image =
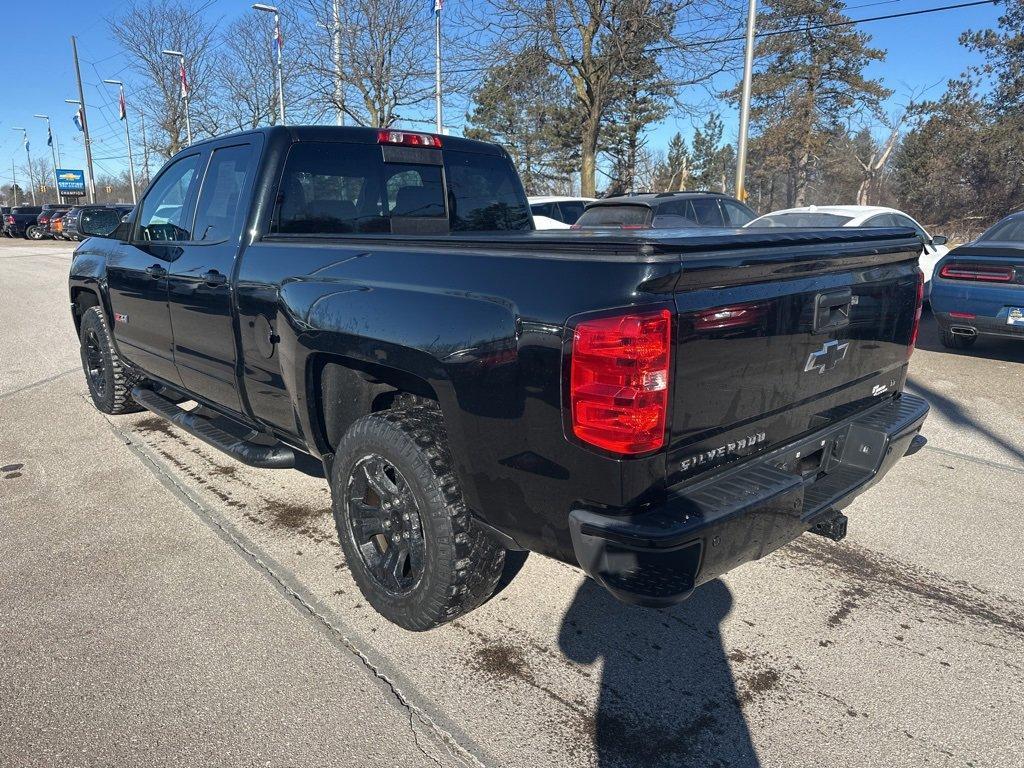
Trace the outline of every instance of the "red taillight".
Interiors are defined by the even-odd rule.
[[[975,319],[976,317],[975,313],[962,312],[949,312],[949,316],[953,318],[962,319]]]
[[[907,356],[908,361],[915,350],[918,337],[923,308],[924,284],[924,273],[919,269],[917,276],[916,301],[914,319],[910,341],[908,347]]]
[[[570,386],[570,405],[573,434],[582,441],[615,453],[626,455],[645,453],[661,448],[665,441],[671,350],[671,313],[665,309],[654,312],[634,313],[583,321],[575,327],[571,355]]]
[[[945,264],[940,271],[940,277],[947,279],[979,281],[988,282],[1011,282],[1014,277],[1014,269],[1009,266],[1004,267],[996,265],[955,263]]]
[[[7,215],[5,218],[6,223],[9,224],[13,224],[14,222],[14,216],[12,215]]]
[[[435,148],[442,148],[441,137],[430,134],[412,133],[403,131],[383,130],[378,131],[378,144],[388,144]]]

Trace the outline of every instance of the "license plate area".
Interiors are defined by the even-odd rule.
[[[841,461],[847,438],[848,429],[843,429],[825,437],[805,442],[779,455],[773,464],[780,470],[800,476],[803,481],[813,483],[827,475]]]

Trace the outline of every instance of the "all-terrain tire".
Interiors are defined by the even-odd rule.
[[[462,491],[454,471],[442,415],[435,402],[415,398],[399,398],[392,409],[369,415],[356,421],[341,440],[333,462],[331,482],[335,523],[352,576],[372,608],[394,623],[412,631],[424,631],[453,620],[479,606],[493,594],[502,574],[506,550],[473,520],[464,503]],[[413,586],[403,591],[389,590],[373,572],[355,540],[349,500],[359,467],[373,456],[391,464],[411,492],[420,518],[423,547],[422,570]]]
[[[80,324],[80,349],[83,368],[93,402],[100,411],[114,415],[135,412],[143,410],[131,397],[131,390],[135,383],[134,378],[129,374],[115,350],[105,314],[99,306],[90,307],[83,315]]]
[[[953,349],[967,349],[974,345],[977,339],[976,335],[971,337],[954,334],[950,331],[946,329],[940,329],[940,341],[943,347]]]

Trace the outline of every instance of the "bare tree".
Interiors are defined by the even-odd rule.
[[[223,130],[247,130],[261,126],[278,124],[280,116],[276,75],[276,53],[273,40],[273,23],[268,15],[260,14],[256,17],[242,17],[229,24],[224,32],[218,58],[219,76],[214,89],[218,94],[216,104],[220,113],[217,119]],[[305,106],[302,94],[299,74],[296,66],[285,66],[283,70],[283,82],[289,122],[294,122],[293,116],[303,113]],[[296,23],[288,16],[281,16],[282,36],[290,53],[301,54],[301,47],[297,42],[299,35]]]
[[[333,50],[335,30],[333,0],[298,0],[310,23],[303,27],[303,64],[311,79],[310,87],[321,103],[343,111],[347,118],[360,125],[387,127],[407,116],[404,111],[428,103],[433,98],[433,37],[429,3],[419,0],[344,0],[338,7],[340,26],[337,68]],[[340,78],[342,88],[336,88],[336,81]]]
[[[218,28],[202,15],[211,3],[192,8],[182,0],[137,0],[128,5],[122,14],[110,21],[113,36],[128,53],[133,70],[146,81],[145,90],[152,97],[140,103],[150,127],[148,138],[149,147],[168,157],[182,148],[186,143],[185,116],[178,60],[161,54],[166,48],[184,53],[188,87],[188,96],[194,136],[214,135],[220,131],[222,117],[208,100],[217,65],[213,51],[218,37]]]
[[[579,133],[582,195],[594,195],[601,130],[622,82],[635,71],[664,72],[663,78],[674,88],[705,82],[728,63],[721,46],[710,39],[721,34],[723,18],[717,15],[720,3],[697,3],[690,0],[487,0],[476,14],[477,23],[490,32],[491,58],[500,60],[529,44],[544,50],[552,67],[562,73],[572,87]]]

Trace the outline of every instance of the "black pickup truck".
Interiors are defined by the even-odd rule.
[[[921,243],[906,229],[763,230],[533,231],[527,199],[508,155],[496,146],[454,137],[364,128],[278,127],[196,143],[168,161],[128,220],[102,222],[76,250],[70,273],[70,301],[91,397],[106,414],[146,408],[249,465],[285,469],[316,458],[330,482],[338,534],[354,578],[377,611],[404,627],[421,631],[455,618],[485,601],[498,584],[507,550],[530,550],[577,565],[622,600],[652,607],[682,601],[699,585],[810,530],[839,540],[845,533],[844,507],[920,444],[927,404],[902,391],[920,320],[922,276],[916,265]]]

